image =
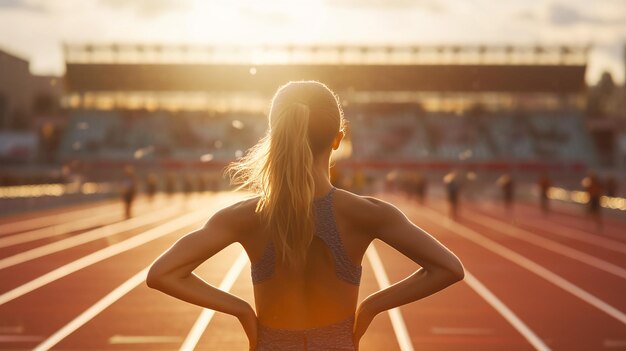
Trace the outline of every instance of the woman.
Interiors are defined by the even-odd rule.
[[[335,188],[329,181],[330,152],[337,149],[344,135],[343,114],[335,94],[323,84],[315,81],[297,81],[280,87],[273,98],[269,116],[269,130],[266,136],[241,159],[229,167],[232,180],[259,195],[221,210],[209,219],[203,227],[183,237],[152,265],[147,280],[149,286],[183,300],[237,317],[248,337],[251,350],[358,350],[359,341],[375,316],[383,311],[421,299],[463,279],[464,269],[457,257],[428,234],[413,224],[396,207],[375,198],[360,196]],[[246,302],[206,283],[191,272],[200,264],[233,242],[240,242],[250,258],[256,311]],[[409,257],[422,267],[405,280],[369,296],[357,307],[362,257],[373,239],[380,239]]]

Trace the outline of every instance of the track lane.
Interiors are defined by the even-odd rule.
[[[581,230],[590,233],[611,238],[626,243],[626,234],[621,228],[626,227],[626,220],[611,217],[606,214],[607,209],[602,209],[601,212],[604,224],[604,229],[602,233],[598,233],[595,222],[591,218],[587,216],[586,208],[581,205],[579,213],[562,208],[559,203],[553,203],[553,209],[547,214],[550,220],[563,226]],[[539,207],[523,201],[519,201],[515,203],[515,209],[521,216],[541,216],[542,214]]]
[[[46,337],[52,334],[77,316],[134,274],[144,268],[177,237],[192,229],[191,226],[155,241],[83,269],[61,279],[45,285],[28,294],[22,296],[0,306],[0,317],[4,320],[10,320],[12,316],[19,316],[19,320],[13,322],[23,327],[24,333]],[[37,344],[31,343],[23,343],[18,345],[6,344],[2,347],[31,349]]]
[[[94,209],[107,207],[112,208],[121,202],[117,196],[116,198],[99,200],[77,204],[64,205],[49,209],[32,211],[0,217],[0,236],[7,235],[43,227],[48,226],[57,222],[59,216],[65,216],[71,218],[77,218]]]
[[[21,326],[24,333],[46,337],[51,334],[121,283],[137,272],[144,268],[178,238],[188,232],[197,228],[214,212],[239,196],[229,195],[218,199],[214,205],[197,211],[204,212],[201,219],[196,220],[194,225],[187,225],[181,229],[174,230],[141,245],[96,262],[63,277],[36,288],[29,293],[17,295],[6,301],[5,294],[0,297],[5,300],[0,309],[0,319]],[[1,346],[11,348],[23,348],[30,349],[36,345],[26,342],[18,345],[6,344]],[[11,316],[20,316],[17,321]]]
[[[444,222],[444,225],[463,237],[479,245],[520,266],[569,293],[573,295],[619,321],[623,324],[626,324],[626,314],[619,310],[568,280],[541,265],[495,241],[465,225],[454,222]],[[423,209],[436,217],[445,218],[443,215],[432,210]]]
[[[400,206],[414,222],[433,233],[448,233],[443,243],[459,256],[477,278],[487,286],[514,311],[554,350],[589,350],[602,348],[606,340],[622,340],[626,338],[626,331],[623,324],[619,321],[537,275],[467,238],[459,235],[452,221],[445,219],[440,214],[434,214],[393,196],[390,200]],[[608,290],[611,286],[605,286]],[[575,335],[570,331],[576,331]]]
[[[57,269],[120,242],[131,238],[146,231],[163,224],[172,219],[170,218],[165,218],[135,229],[114,234],[108,237],[86,243],[58,252],[10,267],[0,270],[0,295],[11,290],[28,283]]]
[[[150,289],[144,284],[140,284],[82,327],[61,341],[56,347],[63,349],[77,349],[146,350],[178,350],[195,321],[201,308],[173,298],[155,290]],[[231,245],[207,261],[197,269],[197,273],[210,284],[218,286],[242,249],[237,245]],[[150,342],[150,337],[168,337]]]
[[[124,221],[106,225],[93,230],[86,231],[66,239],[60,240],[28,250],[23,251],[18,254],[0,259],[0,269],[4,269],[30,260],[42,257],[49,254],[63,251],[76,246],[103,238],[110,239],[111,236],[145,226],[181,212],[180,208],[172,207],[164,207],[157,211],[140,215]]]
[[[7,236],[1,238],[5,243],[4,247],[0,247],[0,259],[9,257],[35,248],[69,238],[89,231],[98,229],[110,224],[121,223],[125,221],[120,202],[113,207],[103,206],[89,209],[91,213],[99,213],[110,212],[117,213],[117,217],[112,217],[108,222],[104,221],[100,223],[93,223],[81,229],[77,228],[72,229],[67,227],[67,223],[72,220],[61,214],[58,214],[53,225]],[[174,204],[179,203],[183,206],[184,202],[181,198],[168,201],[141,204],[134,208],[134,217],[159,209],[166,203],[170,203]],[[67,228],[63,229],[64,225]]]
[[[532,260],[580,287],[623,312],[626,311],[626,300],[622,297],[626,295],[626,280],[623,276],[624,267],[626,267],[626,258],[622,259],[621,264],[610,267],[621,270],[615,273],[611,273],[554,251],[548,250],[541,246],[525,242],[523,237],[519,239],[506,235],[505,231],[511,230],[510,225],[494,225],[490,222],[482,218],[477,213],[465,208],[461,216],[461,224],[482,234],[494,241]],[[441,214],[443,215],[443,209],[438,208]],[[497,226],[498,230],[494,230]]]
[[[495,206],[482,206],[474,203],[470,203],[463,206],[474,212],[497,219],[504,221],[519,228],[539,234],[541,236],[595,256],[600,257],[615,264],[620,265],[626,256],[626,243],[607,237],[562,225],[554,222],[549,215],[543,216],[525,216],[516,212],[512,214],[508,213],[500,208]]]
[[[408,213],[420,208],[387,195],[393,203],[407,209],[407,215],[419,225],[428,228],[460,257],[469,270],[555,350],[584,350],[608,347],[617,348],[626,338],[623,327],[619,328],[609,318],[545,281],[460,236],[445,225],[444,220],[435,221],[422,213]],[[41,324],[55,325],[59,328],[131,276],[142,268],[138,261],[149,264],[158,254],[185,232],[180,231],[103,261],[26,295],[16,301],[26,305],[22,314],[20,308],[12,308],[10,313],[0,305],[0,330],[9,331],[0,336],[0,350],[12,345],[20,349],[29,349],[45,338]],[[58,344],[59,349],[173,350],[179,347],[201,309],[139,285]],[[441,293],[401,308],[415,349],[427,348],[434,350],[468,350],[467,345],[478,345],[480,350],[532,350],[530,344],[465,283],[459,283]],[[228,349],[228,345],[244,350],[247,346],[247,340],[235,318],[217,313],[199,342],[199,349]],[[361,343],[361,350],[399,350],[387,313],[377,316]],[[417,266],[384,245],[375,243],[391,281],[403,278]],[[222,268],[200,267],[201,275],[217,286],[236,256],[231,252],[228,257],[220,258]],[[368,261],[363,261],[363,277],[359,300],[378,289],[376,281]],[[232,292],[252,301],[252,290],[248,265],[233,286]],[[500,237],[495,231],[481,227],[479,232]],[[67,306],[55,306],[55,301],[66,301]],[[610,289],[602,278],[599,288]],[[450,325],[450,321],[461,322],[457,325]],[[94,285],[86,287],[86,280]],[[71,295],[71,301],[62,299]]]
[[[162,216],[154,218],[150,221],[134,229],[119,231],[98,239],[94,240],[37,258],[8,267],[0,269],[0,294],[7,292],[72,262],[121,242],[167,222],[184,213],[182,209],[175,206],[169,210],[173,211],[168,217]],[[194,201],[192,205],[201,205],[203,201]],[[57,241],[48,245],[62,244],[62,241]],[[77,237],[76,236],[63,239],[70,241]],[[5,261],[3,258],[0,262],[0,266],[4,265]],[[77,235],[78,236],[88,233],[82,233]],[[39,248],[34,248],[34,252]],[[118,224],[114,225],[119,228]],[[45,249],[42,245],[40,248]],[[21,254],[27,254],[27,252]]]
[[[533,350],[532,346],[474,291],[464,282],[460,282],[443,291],[427,297],[417,302],[400,307],[406,320],[408,330],[416,349],[441,350],[441,351],[477,349],[484,350]],[[415,271],[419,266],[414,262],[404,256],[393,248],[381,242],[375,242],[376,246],[393,282],[402,280]],[[444,232],[431,233],[439,240],[444,242],[448,234]],[[472,269],[466,265],[467,270]]]
[[[42,243],[55,241],[76,233],[81,233],[85,231],[113,223],[118,222],[123,222],[125,218],[123,213],[122,204],[118,206],[90,209],[89,215],[84,215],[78,219],[74,220],[61,215],[57,216],[56,224],[15,234],[0,237],[0,257],[5,257],[8,250],[15,246],[19,246],[17,252],[33,247],[35,247]],[[147,213],[161,207],[165,202],[158,203],[140,202],[133,206],[133,212],[134,216]],[[183,204],[186,202],[180,197],[172,201]]]

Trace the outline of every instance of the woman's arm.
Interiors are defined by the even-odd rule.
[[[464,268],[459,259],[449,250],[426,232],[412,223],[402,212],[392,205],[382,201],[376,200],[374,204],[376,208],[372,216],[373,220],[372,226],[376,229],[376,237],[393,247],[420,265],[421,267],[407,278],[369,296],[362,302],[357,313],[360,319],[355,327],[355,334],[363,333],[373,318],[379,313],[420,299],[435,293],[464,278]],[[354,336],[359,338],[363,334]]]
[[[149,270],[146,282],[149,287],[159,290],[167,294],[190,303],[232,315],[240,320],[249,338],[252,342],[256,337],[252,324],[256,324],[256,314],[248,303],[237,297],[212,286],[193,273],[194,269],[206,260],[229,245],[238,241],[236,225],[230,218],[232,209],[226,208],[217,213],[201,228],[186,235],[179,240],[155,261]]]

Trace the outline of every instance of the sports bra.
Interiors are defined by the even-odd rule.
[[[346,282],[355,285],[359,285],[362,271],[362,266],[357,266],[353,264],[346,252],[340,237],[337,224],[335,219],[333,201],[333,194],[337,188],[332,187],[330,191],[322,197],[314,199],[314,206],[313,206],[315,226],[315,235],[324,242],[331,252],[334,259],[336,276]],[[272,277],[275,266],[275,250],[271,238],[260,259],[251,265],[251,274],[253,284],[258,284]]]

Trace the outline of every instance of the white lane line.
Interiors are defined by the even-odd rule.
[[[607,339],[603,340],[603,346],[606,348],[625,348],[626,346],[626,340],[620,340]]]
[[[85,218],[74,220],[68,222],[50,226],[21,233],[7,236],[0,238],[0,248],[8,247],[24,243],[65,234],[71,232],[95,227],[104,223],[107,223],[114,219],[122,218],[122,212],[121,211],[116,211],[101,213]]]
[[[153,344],[170,343],[174,343],[178,344],[182,338],[181,336],[159,336],[147,335],[143,336],[137,335],[138,336],[130,335],[114,335],[108,339],[109,344]]]
[[[77,330],[140,284],[145,282],[150,265],[123,283],[90,307],[41,343],[33,350],[48,350],[52,347]],[[180,337],[175,337],[176,341],[164,341],[163,337],[155,336],[152,337],[148,336],[115,336],[109,339],[110,343],[138,343],[142,340],[149,343],[166,342],[176,342],[180,341]],[[155,340],[161,338],[159,342]]]
[[[181,208],[177,206],[171,206],[156,212],[150,212],[149,214],[133,218],[101,227],[79,234],[25,251],[19,253],[2,259],[0,259],[0,270],[22,263],[86,243],[120,233],[138,228],[166,218],[176,213]]]
[[[0,335],[0,342],[10,343],[19,342],[36,342],[41,340],[45,338],[43,336],[33,335]]]
[[[485,328],[463,327],[433,327],[429,329],[432,334],[441,335],[493,335],[495,332],[495,330],[490,328]]]
[[[0,233],[10,233],[35,229],[51,225],[59,222],[59,217],[61,216],[69,218],[73,218],[98,211],[110,211],[115,208],[120,208],[120,204],[109,204],[107,205],[101,205],[92,207],[85,209],[80,209],[59,214],[53,214],[41,217],[27,219],[8,223],[0,224]]]
[[[99,225],[108,224],[114,219],[123,219],[122,209],[122,205],[118,204],[107,211],[103,211],[99,208],[90,209],[92,213],[96,212],[96,215],[88,216],[84,216],[80,219],[72,219],[67,222],[21,233],[4,236],[0,239],[0,248],[7,247],[28,242],[56,236],[69,233],[74,231],[92,228]],[[139,211],[151,207],[149,203],[141,203],[136,210]]]
[[[504,318],[538,351],[549,351],[550,349],[519,317],[499,299],[486,287],[472,274],[466,270],[464,281],[480,296],[500,314]]]
[[[64,326],[34,348],[33,351],[41,351],[48,350],[57,344],[69,335],[81,327],[115,302],[145,280],[150,267],[146,267],[141,271],[116,288]]]
[[[624,254],[626,254],[626,244],[620,241],[614,240],[595,234],[590,234],[582,230],[572,227],[563,225],[553,221],[546,222],[545,225],[554,228],[548,231],[552,234],[579,241],[606,249]],[[532,222],[524,223],[524,224],[536,229],[547,230],[546,228]],[[494,208],[490,204],[487,208]]]
[[[216,311],[204,308],[202,311],[184,341],[179,350],[184,351],[193,351],[207,327]],[[241,272],[248,262],[248,258],[246,253],[243,249],[238,257],[224,277],[218,289],[228,292],[232,287]]]
[[[435,211],[426,207],[421,207],[420,212],[430,214],[422,218],[438,225],[442,225],[453,231],[457,234],[481,246],[522,267],[575,296],[587,303],[595,307],[621,322],[622,324],[626,324],[626,314],[572,283],[544,267],[480,234],[473,230],[455,222],[444,220],[446,217]],[[437,223],[432,218],[438,217],[442,219]]]
[[[412,343],[404,321],[399,309],[398,307],[391,309],[388,312],[397,340],[402,351],[414,351]],[[375,277],[380,288],[383,289],[389,286],[390,282],[378,253],[373,243],[372,243],[366,252],[367,257],[373,270]]]
[[[481,225],[490,227],[499,231],[499,233],[524,241],[545,249],[576,260],[617,276],[626,280],[626,269],[620,267],[604,260],[543,237],[526,230],[515,227],[502,221],[485,216],[472,211],[465,219],[471,222]]]
[[[239,196],[231,196],[226,198],[217,199],[210,204],[207,208],[200,209],[142,233],[120,242],[90,254],[47,273],[31,281],[0,295],[0,305],[4,304],[48,284],[79,270],[125,251],[132,249],[181,229],[192,225],[202,220],[207,218],[214,213],[226,203],[239,198]]]
[[[24,332],[24,326],[22,325],[16,325],[14,326],[0,326],[0,334],[8,333],[9,334],[20,334]]]

